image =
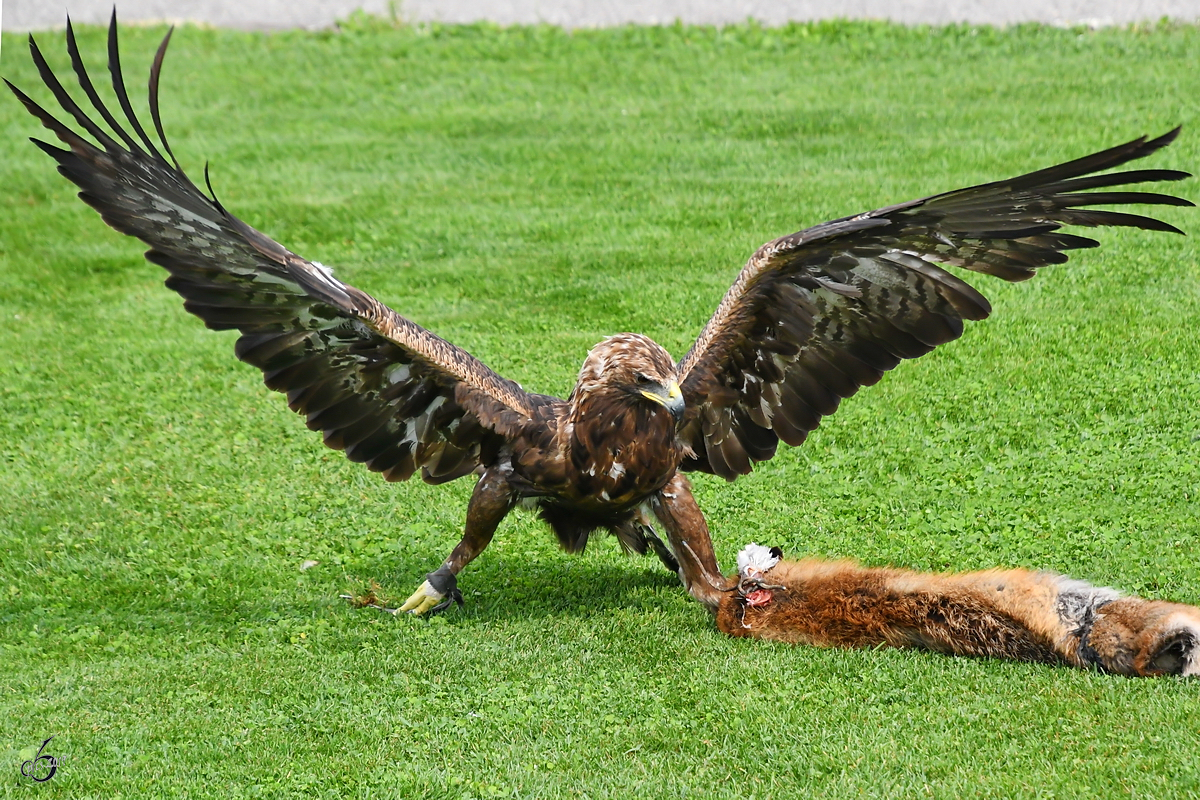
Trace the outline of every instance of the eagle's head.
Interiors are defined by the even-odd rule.
[[[649,402],[664,407],[678,421],[684,413],[684,401],[678,382],[676,366],[670,355],[663,347],[644,335],[629,333],[621,333],[607,338],[592,348],[584,362],[570,400],[572,405],[581,406],[587,399],[601,396],[611,399],[624,397],[636,402]]]

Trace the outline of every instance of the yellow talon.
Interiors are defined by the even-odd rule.
[[[445,596],[435,590],[427,579],[398,610],[416,615],[422,615],[441,603]]]

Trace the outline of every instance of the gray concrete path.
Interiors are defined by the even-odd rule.
[[[597,27],[627,23],[664,24],[676,21],[717,25],[753,19],[769,24],[840,17],[884,19],[907,23],[975,22],[1001,25],[1029,21],[1063,24],[1105,25],[1168,18],[1184,21],[1200,21],[1200,0],[860,0],[570,0],[407,0],[393,4],[386,0],[130,0],[117,0],[118,13],[125,22],[187,20],[243,29],[324,28],[358,8],[384,16],[395,8],[404,21],[466,22],[486,19],[504,24],[544,22],[567,27]],[[106,21],[114,0],[3,0],[0,24],[5,31],[25,31],[61,27],[68,11],[76,21],[98,23]]]

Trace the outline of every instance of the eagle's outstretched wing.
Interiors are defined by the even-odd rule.
[[[237,357],[261,369],[268,387],[287,394],[290,408],[307,416],[308,427],[323,433],[325,443],[391,480],[406,480],[419,467],[425,480],[437,484],[467,474],[489,459],[509,438],[542,425],[558,400],[524,392],[517,384],[501,377],[471,355],[409,321],[366,294],[337,280],[327,268],[298,256],[228,213],[216,199],[206,196],[181,170],[163,134],[157,99],[160,72],[170,32],[157,51],[150,77],[150,110],[162,152],[133,114],[120,69],[115,12],[108,38],[111,84],[134,137],[101,101],[83,65],[70,23],[66,33],[67,47],[81,87],[95,109],[121,141],[114,139],[73,101],[48,66],[32,37],[29,44],[40,75],[63,109],[101,146],[90,143],[9,83],[26,108],[70,148],[66,150],[35,140],[36,144],[59,162],[59,171],[82,189],[80,195],[110,226],[151,246],[145,257],[171,272],[166,285],[184,297],[186,308],[214,329],[237,329],[242,333],[236,344]]]
[[[1142,138],[1077,160],[1007,180],[941,194],[833,221],[769,242],[756,250],[678,368],[688,410],[680,435],[696,455],[683,465],[732,479],[774,454],[779,439],[796,446],[859,387],[874,384],[902,359],[918,357],[962,334],[964,319],[981,320],[990,314],[990,305],[978,291],[934,263],[939,262],[1016,281],[1032,278],[1037,267],[1066,261],[1065,250],[1097,246],[1093,239],[1058,232],[1061,225],[1122,226],[1180,233],[1176,228],[1153,218],[1081,207],[1123,203],[1192,206],[1188,200],[1154,193],[1084,190],[1191,177],[1188,173],[1170,170],[1138,170],[1098,175],[1093,174],[1148,155],[1172,142],[1179,128],[1155,139]]]

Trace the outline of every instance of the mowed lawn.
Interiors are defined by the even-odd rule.
[[[184,311],[138,243],[109,230],[25,138],[43,131],[5,92],[0,122],[0,794],[27,797],[19,766],[47,736],[60,767],[38,796],[71,798],[196,797],[1200,797],[1200,681],[1125,679],[1072,670],[911,652],[818,650],[727,639],[656,560],[624,557],[613,539],[597,537],[582,558],[564,555],[538,520],[515,512],[460,582],[468,604],[434,619],[395,618],[339,600],[377,581],[385,597],[403,600],[457,541],[470,485],[389,484],[330,450],[231,352],[235,334],[210,332]],[[834,217],[1038,168],[1184,123],[1178,143],[1138,166],[1200,169],[1200,29],[921,29],[842,23],[763,29],[631,28],[570,34],[551,28],[398,28],[361,19],[337,33],[244,34],[186,27],[176,31],[161,89],[165,125],[179,158],[198,180],[208,158],[219,197],[242,218],[534,390],[565,396],[588,347],[612,332],[642,331],[682,356],[746,258],[760,242]],[[1019,566],[1053,570],[1149,596],[1200,604],[1200,269],[1195,238],[1108,228],[1094,249],[1019,285],[971,275],[995,306],[993,318],[851,399],[812,436],[735,483],[694,478],[723,566],[751,539],[807,554],[932,570]],[[126,74],[139,106],[160,28],[122,30]],[[47,102],[20,36],[4,36],[0,73]],[[96,71],[104,64],[103,32],[83,29],[80,46]],[[38,37],[65,79],[71,75],[60,33]],[[1144,209],[1200,235],[1200,213]],[[1200,200],[1195,181],[1165,189]]]

